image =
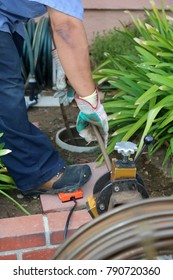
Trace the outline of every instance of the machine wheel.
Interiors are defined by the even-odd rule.
[[[110,172],[108,172],[106,173],[99,178],[95,184],[94,188],[93,189],[93,195],[95,195],[101,191],[104,187],[110,183]],[[143,181],[140,175],[138,174],[136,174],[137,186],[138,190],[141,194],[142,198],[148,198],[149,196],[146,189]]]

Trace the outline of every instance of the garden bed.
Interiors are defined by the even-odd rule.
[[[60,108],[58,107],[31,107],[28,111],[29,118],[31,122],[38,122],[40,129],[46,133],[53,145],[61,154],[64,159],[70,164],[82,163],[87,162],[91,162],[95,161],[98,155],[98,152],[86,153],[76,153],[67,151],[62,149],[58,147],[55,140],[57,131],[63,127],[64,127],[64,124]],[[142,177],[145,183],[147,189],[151,197],[164,196],[168,196],[173,194],[173,186],[172,181],[169,177],[169,166],[166,170],[166,173],[163,172],[161,166],[163,158],[163,148],[153,157],[151,162],[147,160],[147,155],[144,154],[139,160],[137,164],[137,168],[139,173]],[[35,214],[42,213],[41,203],[39,198],[27,198],[21,197],[20,192],[14,191],[8,193],[26,208],[31,214]],[[15,217],[24,215],[22,211],[16,207],[13,203],[1,195],[0,196],[0,206],[1,204],[0,218],[4,218]],[[71,124],[74,124],[76,119],[78,109],[76,107],[74,103],[71,110],[66,110]]]

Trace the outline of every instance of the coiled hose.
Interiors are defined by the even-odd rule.
[[[65,240],[54,255],[53,259],[60,260],[82,260],[86,259],[95,260],[124,260],[145,259],[149,260],[154,259],[165,259],[169,257],[173,258],[173,197],[163,197],[161,198],[153,198],[135,202],[133,203],[127,203],[108,212],[91,221],[91,222],[83,226],[69,238]]]
[[[41,17],[38,22],[32,19],[27,22],[24,26],[25,33],[25,37],[23,49],[22,62],[22,73],[25,81],[25,85],[26,91],[29,87],[30,93],[30,99],[31,101],[37,98],[38,91],[40,91],[52,81],[52,58],[51,54],[52,44],[52,39],[50,25],[50,21],[48,17]]]

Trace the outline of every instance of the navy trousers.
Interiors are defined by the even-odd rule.
[[[29,122],[25,103],[24,94],[25,93],[24,82],[21,73],[21,60],[20,60],[23,44],[23,38],[16,33],[12,35],[6,32],[0,31],[0,133],[3,133],[3,137],[0,138],[0,142],[5,144],[5,148],[9,149],[13,152],[2,157],[3,161],[13,179],[20,190],[25,191],[36,188],[40,185],[49,180],[59,172],[66,164],[57,151],[55,151],[47,136],[36,127]]]

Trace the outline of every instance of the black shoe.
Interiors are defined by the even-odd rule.
[[[65,167],[61,173],[57,174],[57,176],[60,175],[60,177],[53,183],[52,188],[48,188],[46,189],[42,188],[31,190],[22,194],[25,196],[37,196],[41,194],[56,194],[60,192],[61,192],[67,193],[74,192],[88,182],[92,174],[90,167],[87,165],[76,165],[74,166],[69,166]]]

